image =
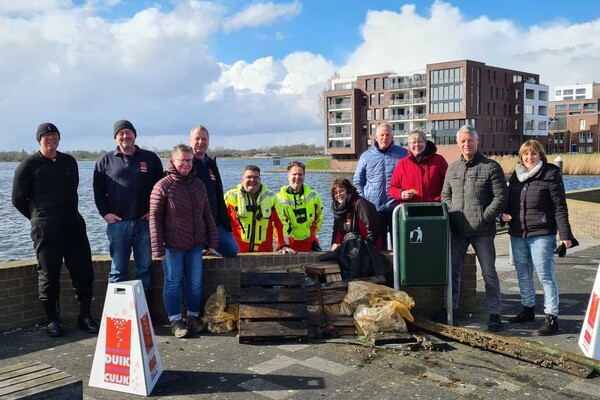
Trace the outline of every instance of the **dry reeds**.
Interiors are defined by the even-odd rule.
[[[547,155],[548,161],[551,163],[555,163],[555,159],[559,156],[563,161],[563,175],[600,175],[600,155],[596,154],[562,154],[558,155]],[[506,175],[512,174],[518,161],[518,156],[492,156],[492,158],[500,164]]]

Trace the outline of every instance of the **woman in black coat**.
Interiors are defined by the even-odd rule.
[[[513,258],[519,284],[523,309],[518,315],[509,319],[509,323],[535,322],[535,290],[533,278],[534,267],[544,291],[544,309],[545,317],[544,324],[537,331],[538,335],[551,335],[557,333],[559,328],[557,320],[559,301],[559,291],[555,272],[554,253],[556,246],[556,236],[558,232],[561,247],[569,248],[577,244],[572,234],[569,222],[564,185],[559,168],[549,163],[542,145],[537,140],[528,140],[519,149],[519,163],[509,181],[509,203],[507,213],[502,214],[502,222],[509,222],[509,232]]]

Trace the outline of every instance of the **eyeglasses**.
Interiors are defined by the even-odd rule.
[[[180,163],[185,164],[190,164],[190,166],[193,162],[193,158],[189,159],[181,159],[177,158],[179,159],[174,159]]]

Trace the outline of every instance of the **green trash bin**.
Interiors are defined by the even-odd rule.
[[[449,221],[446,203],[405,203],[398,206],[394,211],[393,225],[395,286],[398,286],[397,275],[399,269],[399,285],[404,286],[424,286],[447,285],[448,279],[449,251]]]

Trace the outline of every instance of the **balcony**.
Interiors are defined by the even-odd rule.
[[[328,110],[350,109],[351,109],[351,102],[350,100],[346,100],[344,101],[328,104]]]
[[[389,90],[399,90],[403,89],[420,88],[425,88],[427,83],[426,80],[414,80],[412,81],[396,83],[390,83],[388,86]]]
[[[422,96],[424,97],[417,97],[405,99],[394,99],[390,100],[389,104],[390,106],[397,105],[402,105],[421,104],[425,104],[426,102],[426,97]]]
[[[328,120],[328,124],[330,125],[337,124],[348,124],[352,122],[351,117],[339,117],[337,118],[331,118]]]
[[[415,120],[426,119],[426,114],[424,113],[415,113],[409,114],[411,113],[407,114],[403,114],[391,115],[388,122],[398,121]]]

